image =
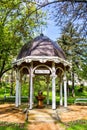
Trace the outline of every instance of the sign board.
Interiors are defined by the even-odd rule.
[[[35,74],[50,74],[50,70],[35,70]]]

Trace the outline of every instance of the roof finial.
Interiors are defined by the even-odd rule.
[[[42,34],[41,32],[40,36],[44,36],[43,32]]]

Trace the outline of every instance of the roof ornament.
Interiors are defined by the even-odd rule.
[[[43,33],[43,28],[41,24],[40,26],[40,36],[44,36]],[[38,25],[39,23],[38,19],[39,13],[38,15],[38,10],[36,10],[36,21]],[[42,15],[41,18],[42,19],[43,19]]]
[[[42,34],[41,32],[40,36],[44,36],[43,32]]]

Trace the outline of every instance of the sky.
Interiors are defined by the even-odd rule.
[[[48,13],[48,17],[47,15],[48,19],[46,22],[47,22],[47,26],[44,30],[44,28],[42,28],[42,33],[47,36],[54,41],[56,41],[56,39],[58,39],[60,35],[60,28],[57,26],[55,26],[55,23],[53,18],[50,18],[49,14],[49,10],[51,14],[52,8],[51,4],[49,8],[49,6],[44,6],[46,7],[42,8],[43,11],[47,11]],[[49,0],[49,2],[52,2],[54,0]]]
[[[44,31],[42,33],[47,36],[51,39],[55,41],[57,40],[55,39],[58,39],[60,35],[60,27],[59,29],[56,25],[55,27],[55,24],[53,20],[50,21],[49,19],[47,27],[45,30],[41,30]]]

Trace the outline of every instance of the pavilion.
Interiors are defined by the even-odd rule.
[[[30,42],[24,45],[21,49],[21,50],[18,55],[16,60],[13,63],[13,65],[16,71],[16,89],[15,104],[17,108],[20,104],[21,106],[21,79],[23,75],[24,74],[28,74],[29,76],[30,95],[30,97],[29,106],[31,110],[33,107],[33,93],[34,95],[33,88],[33,77],[36,75],[46,75],[49,77],[51,77],[52,85],[52,109],[56,109],[56,86],[55,79],[58,78],[60,79],[60,84],[59,82],[60,90],[60,105],[66,107],[67,107],[67,80],[66,73],[67,71],[70,67],[70,63],[66,61],[66,59],[65,55],[63,51],[58,44],[42,34],[39,36],[38,36],[35,38]],[[49,105],[49,89],[47,89],[47,97],[48,95],[47,101]],[[63,101],[63,88],[64,90],[64,104]]]

